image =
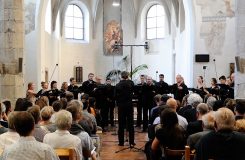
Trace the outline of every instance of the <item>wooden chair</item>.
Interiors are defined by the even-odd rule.
[[[79,157],[76,152],[75,149],[71,148],[58,148],[60,149],[55,149],[56,154],[59,156],[60,160],[79,160]]]
[[[170,149],[166,147],[165,149],[164,147],[164,154],[167,159],[169,158],[173,159],[171,158],[180,159],[185,155],[185,150],[176,150]]]
[[[167,148],[164,149],[165,158],[166,157],[171,157],[175,158],[174,157],[182,159],[180,158],[184,156],[185,160],[192,160],[194,159],[194,155],[195,154],[191,153],[190,147],[189,146],[185,146],[185,149],[183,150],[174,150]]]

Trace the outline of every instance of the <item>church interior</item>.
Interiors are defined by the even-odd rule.
[[[37,97],[38,91],[43,89],[43,84],[47,85],[47,90],[52,91],[50,84],[54,83],[57,85],[55,89],[59,90],[74,84],[79,88],[74,91],[74,99],[80,99],[86,92],[83,86],[85,81],[89,81],[91,73],[97,84],[96,90],[100,84],[107,84],[107,79],[116,88],[122,74],[126,71],[136,87],[140,83],[143,74],[146,85],[150,80],[156,87],[160,85],[160,78],[162,74],[165,81],[170,87],[169,92],[156,89],[151,99],[155,106],[162,106],[153,100],[159,94],[174,97],[179,106],[183,105],[184,95],[179,99],[175,96],[183,93],[178,81],[178,76],[185,86],[189,95],[197,93],[203,99],[202,103],[208,103],[207,96],[212,96],[223,103],[223,108],[227,104],[225,100],[229,98],[233,100],[234,106],[245,107],[245,74],[244,70],[245,64],[245,0],[240,0],[0,0],[0,93],[1,111],[8,108],[4,101],[10,101],[13,112],[19,98],[28,98],[30,93],[36,100],[42,96]],[[143,123],[146,115],[150,122],[151,111],[144,113],[138,111],[137,105],[142,104],[144,107],[144,100],[137,99],[137,104],[133,102],[134,108],[133,117],[136,146],[145,152],[131,152],[124,151],[114,155],[114,151],[121,149],[120,142],[117,138],[117,128],[120,123],[119,119],[120,106],[113,111],[116,128],[111,126],[104,128],[104,119],[102,115],[102,127],[97,120],[99,129],[98,133],[100,141],[100,151],[96,149],[98,159],[104,160],[119,159],[133,159],[137,160],[150,159],[159,159],[146,153],[151,149],[154,151],[156,143],[162,143],[161,139],[157,141],[153,138],[152,145],[148,151],[146,144],[149,140],[149,128],[145,129]],[[175,112],[186,118],[188,123],[193,123],[179,108]],[[214,78],[216,82],[218,90],[217,94],[212,92]],[[215,112],[229,114],[228,111],[217,108]],[[224,97],[222,88],[228,86],[228,93]],[[139,112],[141,117],[143,126],[137,124]],[[96,100],[96,104],[103,104],[101,96]],[[92,159],[96,159],[92,153],[88,155]],[[129,147],[134,146],[134,142],[129,142]],[[3,122],[6,115],[0,115]],[[105,94],[95,93],[95,97]],[[107,120],[111,118],[107,110]],[[195,157],[201,159],[199,152]],[[178,90],[173,90],[175,83]],[[143,94],[139,88],[138,95]],[[172,105],[172,101],[168,103],[166,99],[166,104]],[[60,94],[56,100],[62,99]],[[98,109],[103,115],[103,109]],[[236,118],[236,108],[233,111]],[[0,149],[2,148],[0,134]],[[4,150],[2,156],[7,156]],[[238,144],[245,144],[245,140]],[[201,78],[201,87],[198,78]],[[241,114],[245,115],[245,109]],[[225,79],[224,84],[220,81]],[[26,111],[32,113],[31,109]],[[245,128],[245,121],[242,127]],[[200,112],[195,109],[195,113]],[[83,160],[87,157],[83,155]],[[155,107],[151,105],[150,109]],[[245,135],[240,138],[244,139]],[[116,135],[112,135],[115,131]]]

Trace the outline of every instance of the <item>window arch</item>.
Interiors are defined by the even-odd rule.
[[[65,13],[65,38],[68,39],[80,40],[84,40],[84,15],[80,7],[74,4],[69,4]]]
[[[151,39],[160,39],[165,37],[166,35],[167,26],[166,15],[165,10],[163,6],[158,4],[153,4],[149,9],[146,16],[146,39],[150,40]]]

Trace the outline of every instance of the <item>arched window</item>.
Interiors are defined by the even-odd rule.
[[[166,26],[167,28],[166,19],[166,14],[164,9],[162,5],[154,4],[156,5],[151,6],[148,11],[147,13],[146,20],[146,38],[149,39],[157,39],[164,38],[166,35]]]
[[[84,16],[82,11],[78,6],[74,4],[69,4],[71,5],[68,5],[65,15],[65,37],[68,39],[80,40],[84,40]]]

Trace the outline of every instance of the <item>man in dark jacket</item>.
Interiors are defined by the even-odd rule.
[[[122,80],[116,85],[115,90],[115,94],[116,100],[118,107],[118,122],[119,124],[118,131],[119,145],[122,146],[124,145],[124,130],[126,127],[126,125],[129,132],[129,142],[130,146],[134,146],[135,145],[134,140],[134,135],[133,116],[133,107],[132,102],[134,83],[130,80],[128,80],[128,72],[124,71],[121,74],[121,76]],[[127,125],[126,123],[127,121]]]

